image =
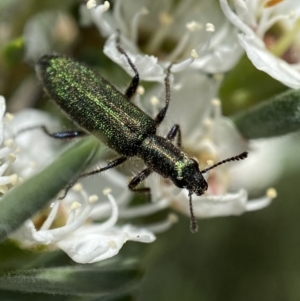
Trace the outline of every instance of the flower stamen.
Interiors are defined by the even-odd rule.
[[[296,23],[294,27],[290,30],[289,30],[272,46],[271,51],[275,56],[280,57],[289,49],[296,39],[296,37],[299,33],[300,29],[300,18]]]
[[[104,231],[114,226],[116,223],[118,219],[119,215],[119,209],[116,201],[112,195],[108,193],[107,196],[109,200],[111,207],[111,215],[109,219],[101,224],[98,224],[97,226],[99,230],[100,231]]]
[[[155,53],[156,49],[158,49],[162,43],[165,39],[169,32],[170,26],[173,22],[174,21],[172,16],[169,13],[165,12],[161,12],[159,15],[159,20],[162,26],[155,33],[149,41],[146,47],[148,52],[151,53]]]
[[[139,22],[141,17],[148,14],[149,12],[147,8],[143,7],[139,12],[135,13],[134,17],[133,18],[131,24],[130,36],[132,41],[136,44],[138,40],[138,30]]]
[[[47,218],[41,227],[40,230],[48,230],[51,226],[57,215],[58,210],[60,202],[59,201],[55,201],[55,202],[51,204],[52,209],[51,210],[51,211],[47,217]]]
[[[10,185],[15,185],[18,181],[18,175],[16,174],[15,174],[8,176],[4,176],[0,177],[0,186],[5,185],[12,184]]]
[[[119,216],[123,218],[132,218],[141,217],[153,214],[164,209],[168,207],[171,201],[172,200],[164,199],[160,199],[160,200],[154,203],[149,203],[137,206],[132,208],[128,208],[120,209]]]
[[[118,28],[122,29],[122,32],[124,35],[128,35],[128,29],[122,15],[121,10],[122,4],[125,2],[122,0],[116,0],[114,8],[113,13],[114,18],[117,23],[117,28]]]
[[[6,115],[4,116],[7,122],[9,122],[13,120],[14,119],[14,115],[8,112],[4,114]]]
[[[163,221],[162,221],[145,226],[142,227],[153,233],[161,233],[166,231],[172,227],[173,225],[174,224],[178,222],[178,217],[176,214],[172,213],[170,213],[167,218]]]
[[[254,211],[262,209],[266,207],[271,203],[274,198],[276,198],[277,194],[276,190],[274,188],[270,188],[266,191],[266,195],[265,196],[254,200],[250,200],[246,205],[246,210],[249,211]]]
[[[190,41],[191,33],[194,32],[201,30],[202,27],[200,23],[193,21],[192,21],[186,24],[186,26],[187,30],[183,36],[179,41],[176,46],[170,54],[167,59],[167,60],[171,62],[175,61],[177,57],[179,57],[180,53],[181,55],[185,49],[186,49],[189,42]]]
[[[199,56],[205,55],[203,54],[209,49],[211,42],[213,34],[215,30],[215,28],[213,24],[211,23],[207,23],[206,26],[206,30],[207,36],[204,42],[200,45],[196,47]]]

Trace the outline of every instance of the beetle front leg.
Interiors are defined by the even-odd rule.
[[[171,91],[170,84],[171,65],[170,65],[167,70],[167,74],[165,78],[165,97],[166,103],[165,105],[157,115],[154,120],[156,124],[157,127],[164,119],[168,109],[170,100],[170,89]]]

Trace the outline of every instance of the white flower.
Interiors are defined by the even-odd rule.
[[[299,1],[290,0],[280,1],[241,0],[233,1],[235,13],[230,7],[227,0],[220,0],[221,7],[226,16],[240,31],[238,38],[241,45],[245,50],[249,58],[257,69],[264,71],[274,78],[286,85],[295,89],[300,88],[300,59],[299,50],[300,6]],[[269,31],[276,24],[281,24],[283,33],[280,37],[272,35]]]
[[[115,226],[118,219],[118,207],[114,198],[109,194],[107,195],[112,209],[110,218],[106,221],[102,223],[86,223],[90,215],[94,208],[94,203],[99,199],[95,196],[86,197],[87,195],[78,184],[74,186],[73,191],[68,193],[67,197],[62,202],[56,201],[50,205],[52,208],[47,218],[38,231],[32,220],[28,220],[24,225],[12,234],[13,238],[17,239],[27,246],[38,244],[53,245],[55,244],[69,255],[75,261],[79,263],[91,263],[106,259],[118,254],[125,242],[129,240],[147,243],[153,242],[156,238],[151,232],[145,229],[140,229],[129,225],[125,225],[121,227]],[[65,225],[54,228],[50,228],[59,213],[65,214],[69,211]],[[74,202],[70,204],[70,200],[74,198],[74,190],[78,193],[77,197],[79,201]]]
[[[50,248],[59,247],[64,251],[75,261],[81,263],[91,263],[111,257],[117,254],[127,240],[149,243],[155,240],[155,236],[148,229],[134,227],[130,225],[116,226],[119,214],[118,204],[112,195],[105,191],[109,201],[100,203],[95,195],[88,196],[80,184],[76,184],[63,201],[54,200],[50,206],[27,221],[9,237],[16,239],[27,248],[38,244],[49,245]],[[52,128],[57,123],[46,114],[35,110],[26,110],[13,117],[8,114],[5,129],[5,135],[16,139],[7,138],[7,145],[0,150],[1,158],[6,158],[6,162],[0,166],[0,178],[1,192],[5,193],[12,185],[12,181],[17,182],[18,176],[14,174],[7,176],[2,175],[4,171],[15,172],[23,178],[28,178],[41,168],[50,163],[57,153],[59,143],[47,136],[40,129],[22,132],[22,130],[43,125]],[[97,206],[109,206],[109,217],[104,223],[92,223],[91,215]],[[5,110],[5,100],[1,95],[0,100],[0,115],[2,120]],[[3,142],[3,120],[0,121],[0,142]],[[12,152],[17,153],[17,160],[11,165],[15,156]],[[100,182],[100,187],[104,184]]]
[[[237,62],[242,52],[237,40],[235,32],[222,16],[218,8],[209,1],[190,1],[188,6],[183,2],[175,5],[172,1],[165,1],[158,5],[153,1],[131,1],[117,0],[114,4],[113,12],[111,11],[109,2],[105,1],[103,5],[96,6],[95,1],[88,1],[87,6],[81,8],[83,23],[88,23],[86,9],[90,10],[94,22],[103,36],[108,38],[104,47],[104,53],[123,68],[128,74],[134,75],[123,55],[116,50],[115,33],[120,29],[122,45],[138,69],[142,80],[155,81],[164,81],[164,67],[179,60],[178,71],[190,65],[195,68],[211,73],[227,71]],[[168,43],[172,45],[171,49],[166,49]]]

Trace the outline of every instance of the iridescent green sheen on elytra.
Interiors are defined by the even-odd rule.
[[[37,66],[37,73],[44,85],[48,94],[69,117],[81,127],[97,137],[111,148],[126,156],[133,156],[137,154],[137,147],[148,135],[155,134],[156,130],[155,121],[126,99],[126,97],[113,86],[94,71],[84,65],[65,57],[53,55],[48,55],[41,58]]]

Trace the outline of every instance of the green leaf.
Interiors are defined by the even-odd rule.
[[[219,90],[219,96],[222,101],[222,106],[224,114],[227,115],[233,114],[259,103],[277,94],[287,90],[287,87],[277,81],[266,73],[257,69],[248,58],[245,54],[234,68],[226,74]]]
[[[88,165],[96,151],[98,142],[94,137],[89,137],[73,144],[69,147],[51,164],[43,170],[8,192],[0,201],[0,241],[7,237],[7,235],[19,227],[24,222],[47,204],[51,200],[56,197],[59,191],[63,189],[66,185]]]
[[[274,137],[286,134],[300,130],[300,90],[289,90],[289,91],[278,95],[271,99],[231,117],[234,122],[243,136],[250,139]]]
[[[1,300],[10,301],[67,301],[132,301],[136,299],[132,297],[132,293],[120,294],[112,294],[101,296],[74,296],[58,295],[54,295],[39,293],[29,294],[25,294],[21,292],[17,292],[1,290],[0,295]]]
[[[133,287],[141,277],[141,273],[136,268],[118,269],[100,269],[96,267],[89,266],[87,267],[82,266],[80,267],[65,267],[45,269],[37,269],[16,271],[5,275],[0,276],[0,288],[4,290],[8,290],[32,293],[40,293],[66,295],[80,296],[89,295],[91,296],[111,293],[118,294],[122,292],[126,292],[133,288]]]

